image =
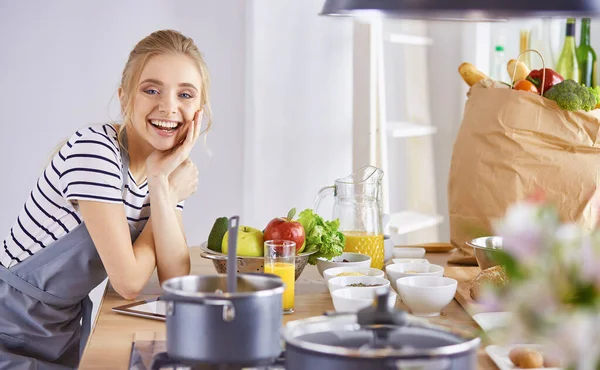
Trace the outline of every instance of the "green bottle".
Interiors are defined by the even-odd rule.
[[[589,87],[594,87],[597,85],[596,54],[590,43],[590,18],[582,18],[580,43],[576,50],[580,77],[579,79],[579,83]]]
[[[557,63],[556,70],[565,80],[570,79],[577,81],[579,81],[579,71],[576,53],[575,32],[575,18],[568,18],[566,28],[566,33],[563,48],[561,52]]]

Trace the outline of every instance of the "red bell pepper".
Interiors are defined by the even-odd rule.
[[[532,70],[526,79],[531,82],[537,87],[540,94],[547,92],[551,87],[565,80],[560,74],[549,68],[543,68],[545,69]],[[541,88],[543,77],[544,71],[545,73],[545,79],[543,89]]]

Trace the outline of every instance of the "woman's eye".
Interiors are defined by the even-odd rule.
[[[146,89],[148,90],[144,90],[144,92],[150,95],[154,95],[158,94],[158,91],[154,89]]]
[[[179,96],[185,99],[190,99],[194,97],[191,94],[187,93],[181,93]]]

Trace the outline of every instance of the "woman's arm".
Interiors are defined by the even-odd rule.
[[[151,215],[154,221],[153,225],[153,233],[155,248],[157,272],[160,283],[172,277],[187,275],[190,273],[190,261],[188,248],[181,223],[181,212],[176,209],[177,200],[172,195],[167,178],[160,176],[158,177],[148,178],[150,198]]]
[[[79,206],[82,217],[103,263],[113,287],[123,298],[131,300],[136,298],[149,279],[156,265],[156,260],[154,248],[154,238],[152,229],[153,217],[148,220],[144,228],[132,246],[129,228],[123,204],[115,204],[92,201],[79,200]]]
[[[199,110],[189,124],[186,136],[180,145],[167,152],[155,150],[146,160],[151,212],[153,220],[153,232],[158,275],[160,283],[172,277],[190,274],[190,263],[188,247],[185,238],[180,212],[176,210],[176,203],[183,200],[196,191],[198,180],[198,173],[196,167],[189,158],[189,153],[197,140],[200,132],[199,125],[202,116]]]

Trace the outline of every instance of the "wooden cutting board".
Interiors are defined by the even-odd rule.
[[[456,290],[455,298],[468,313],[472,316],[478,313],[485,312],[483,306],[477,303],[471,298],[469,289],[472,278],[473,279],[478,275],[481,270],[478,266],[457,266],[449,265],[445,267],[444,276],[452,278],[458,281],[457,292]]]
[[[424,244],[408,245],[395,245],[395,247],[399,247],[410,248],[412,247],[417,248],[423,248],[425,249],[427,253],[445,253],[450,251],[454,249],[456,247],[455,246],[449,243],[422,243]]]

